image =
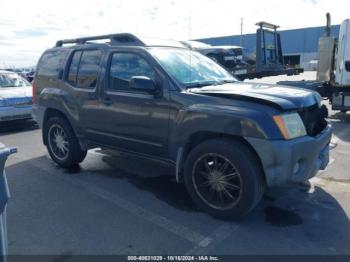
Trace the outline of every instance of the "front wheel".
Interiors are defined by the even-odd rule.
[[[186,161],[185,168],[185,184],[189,193],[194,201],[201,209],[214,216],[223,219],[234,218],[238,218],[246,214],[254,208],[261,199],[265,188],[265,184],[262,171],[258,159],[251,149],[246,145],[239,141],[224,139],[217,139],[204,142],[200,144],[191,151]]]
[[[81,149],[78,139],[77,139],[73,130],[67,120],[60,116],[56,116],[48,119],[44,129],[45,135],[47,139],[47,148],[50,155],[53,160],[58,164],[63,167],[71,167],[78,164],[83,161],[87,153],[87,151]]]

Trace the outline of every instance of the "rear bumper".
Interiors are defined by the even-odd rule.
[[[33,104],[32,111],[32,118],[36,121],[40,128],[44,127],[43,126],[43,122],[44,118],[45,108],[37,104]]]
[[[329,161],[329,145],[332,134],[332,128],[329,126],[318,135],[319,136],[313,137],[307,136],[287,141],[283,140],[272,141],[253,138],[246,138],[256,151],[261,160],[265,172],[266,182],[269,187],[276,186],[283,186],[295,182],[297,183],[306,181],[316,175],[319,170],[325,169]]]
[[[20,120],[29,119],[31,118],[32,106],[33,105],[27,105],[29,106],[13,107],[0,107],[0,122],[3,121]]]

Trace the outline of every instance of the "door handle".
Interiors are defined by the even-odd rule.
[[[111,98],[107,97],[107,98],[102,99],[102,101],[105,105],[109,106],[109,105],[113,104],[113,100]]]

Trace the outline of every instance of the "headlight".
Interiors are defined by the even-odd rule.
[[[273,118],[275,122],[282,134],[285,139],[287,140],[303,136],[307,135],[306,134],[306,132],[305,127],[298,113],[289,113],[287,114],[277,115],[273,116]]]

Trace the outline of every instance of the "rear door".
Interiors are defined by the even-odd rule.
[[[110,145],[120,149],[149,155],[162,156],[167,153],[168,126],[169,118],[169,106],[167,82],[157,68],[156,63],[149,59],[148,55],[142,51],[132,50],[134,51],[112,52],[109,53],[103,88],[97,111],[93,113],[92,125],[88,130],[90,137],[97,139],[103,144]],[[144,76],[153,79],[157,87],[161,90],[159,95],[155,95],[140,91],[131,90],[129,86],[130,79],[134,76]]]
[[[73,122],[76,123],[76,131],[78,136],[83,135],[87,135],[87,130],[94,126],[94,113],[99,109],[98,104],[98,91],[101,69],[101,65],[104,53],[102,49],[92,48],[86,49],[77,49],[72,52],[68,60],[68,65],[65,74],[64,82],[62,87],[69,95],[65,102],[67,106],[66,110],[70,112],[67,113],[73,118]]]

